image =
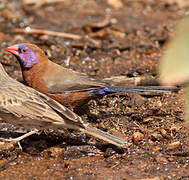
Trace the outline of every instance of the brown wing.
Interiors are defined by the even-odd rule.
[[[59,122],[64,124],[65,119],[82,126],[83,126],[83,123],[80,117],[62,105],[58,103],[50,98],[42,94],[31,88],[27,87],[16,81],[12,79],[10,79],[12,80],[2,84],[4,84],[4,85],[0,87],[0,107],[1,107],[12,113],[18,117],[24,116],[32,118],[43,118],[44,121],[51,122]],[[58,111],[59,113],[56,112]]]
[[[25,116],[32,118],[36,118],[39,117],[43,118],[45,115],[48,116],[49,116],[49,121],[50,119],[54,118],[58,120],[55,113],[51,108],[38,98],[37,100],[37,95],[35,98],[35,94],[33,94],[26,89],[14,84],[9,84],[11,85],[6,84],[6,86],[2,85],[4,86],[0,88],[0,106],[8,111],[12,113],[18,117]],[[48,119],[46,119],[47,120],[48,122]]]
[[[63,68],[63,67],[54,63],[50,61],[49,60],[49,65],[48,65],[45,73],[43,77],[43,79],[47,87],[49,93],[62,93],[66,91],[84,91],[89,89],[93,89],[107,86],[107,84],[106,83],[96,79],[94,79],[82,73],[77,72],[70,69]],[[55,69],[54,71],[52,70]]]
[[[67,108],[51,98],[41,93],[39,93],[37,92],[40,98],[47,104],[52,108],[58,112],[59,114],[60,112],[61,117],[64,117],[65,119],[73,121],[74,123],[78,123],[78,125],[85,126],[89,124],[87,123],[85,123],[82,119],[81,117],[80,117],[72,111]]]

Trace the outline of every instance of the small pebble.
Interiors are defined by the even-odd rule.
[[[165,129],[161,129],[160,132],[163,137],[165,137],[167,133]]]
[[[160,150],[161,148],[159,146],[155,146],[152,151],[155,152],[161,151]]]
[[[133,141],[136,143],[139,141],[143,140],[144,139],[144,135],[140,132],[134,132],[132,136]]]
[[[167,145],[167,150],[172,150],[178,148],[180,145],[181,144],[180,141],[176,141],[176,142],[171,143]]]
[[[168,161],[172,162],[173,160],[174,162],[174,158],[170,157],[169,156]]]
[[[168,162],[167,159],[161,156],[157,156],[155,159],[156,162],[161,163],[167,163]]]

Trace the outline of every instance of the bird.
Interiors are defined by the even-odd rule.
[[[33,134],[37,133],[41,130],[50,129],[48,128],[57,129],[61,129],[66,128],[80,131],[98,138],[116,146],[120,147],[124,147],[128,144],[125,140],[93,127],[87,122],[85,122],[82,118],[66,107],[49,97],[44,94],[39,92],[34,89],[27,86],[15,80],[8,75],[0,62],[0,108],[1,112],[9,113],[13,114],[16,118],[2,118],[7,123],[32,129],[31,131],[17,138],[7,139],[0,139],[1,140],[19,142],[23,139]]]
[[[154,86],[112,86],[107,82],[97,79],[91,77],[83,73],[78,72],[71,69],[66,68],[53,62],[49,60],[44,51],[37,46],[33,44],[25,43],[20,43],[6,48],[6,51],[12,53],[18,60],[20,64],[22,72],[23,78],[25,84],[43,93],[62,104],[68,107],[73,110],[74,108],[79,107],[87,103],[90,99],[100,98],[108,94],[123,92],[142,92],[146,91],[153,92],[167,92],[178,91],[178,87]]]

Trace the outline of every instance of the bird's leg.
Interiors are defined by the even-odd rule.
[[[20,144],[20,141],[34,134],[38,134],[39,132],[40,131],[36,129],[34,130],[33,130],[23,135],[16,138],[11,138],[7,139],[3,138],[0,138],[0,141],[11,142],[18,143],[19,148],[22,150],[22,148]]]

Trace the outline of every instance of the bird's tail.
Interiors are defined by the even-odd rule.
[[[150,92],[161,93],[172,92],[176,92],[181,89],[179,88],[181,87],[171,86],[111,86],[113,87],[109,87],[94,89],[87,91],[90,93],[88,94],[95,95],[105,95],[114,93],[125,92]]]
[[[85,124],[82,126],[78,126],[77,123],[66,123],[66,121],[62,122],[54,122],[53,124],[58,126],[61,127],[72,129],[78,130],[82,132],[93,136],[102,140],[104,140],[104,141],[117,146],[122,148],[126,148],[127,144],[128,143],[124,140],[120,138],[103,131],[99,129],[91,127],[87,124]]]
[[[122,139],[119,138],[115,136],[100,130],[96,128],[93,128],[88,126],[79,130],[87,134],[91,135],[107,142],[111,144],[115,145],[119,147],[123,147],[122,148],[126,147],[127,143],[127,142]]]
[[[120,86],[114,86],[116,87],[112,87],[108,88],[110,89],[114,92],[176,92],[181,89],[179,88],[181,87],[171,86],[122,86],[118,87]]]

